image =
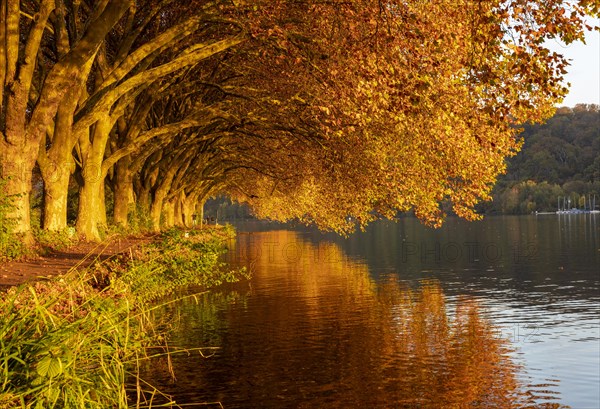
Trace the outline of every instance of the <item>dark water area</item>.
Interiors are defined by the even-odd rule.
[[[253,278],[170,304],[162,313],[175,329],[168,343],[173,348],[205,348],[150,361],[144,376],[179,403],[208,403],[208,407],[243,408],[380,408],[519,408],[523,407],[593,409],[600,407],[600,214],[493,217],[473,223],[450,218],[440,230],[430,230],[413,219],[375,223],[365,231],[343,238],[311,229],[256,222],[237,225],[239,234],[226,257],[232,266],[247,266]],[[176,378],[169,376],[169,364]]]

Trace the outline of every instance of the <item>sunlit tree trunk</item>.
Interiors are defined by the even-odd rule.
[[[21,22],[20,2],[1,0],[0,5],[0,175],[6,180],[5,193],[12,196],[14,208],[7,215],[17,221],[14,231],[23,234],[26,242],[32,242],[30,206],[29,200],[32,187],[32,172],[39,147],[41,133],[39,129],[50,122],[56,105],[52,103],[58,91],[44,89],[38,103],[34,107],[33,112],[28,106],[31,87],[35,71],[37,56],[47,20],[54,7],[54,2],[46,1],[40,3],[36,18],[27,31],[22,31]],[[49,75],[48,83],[58,77]]]
[[[155,191],[152,201],[150,209],[150,217],[152,225],[152,229],[156,232],[160,231],[161,227],[161,216],[163,212],[163,207],[165,203],[165,199],[167,194],[168,189],[163,182]]]
[[[30,203],[30,193],[32,189],[32,171],[35,161],[34,157],[37,150],[28,145],[22,146],[7,145],[0,149],[0,162],[2,173],[2,177],[6,180],[4,193],[13,197],[13,204],[14,206],[7,216],[17,221],[14,231],[23,235],[23,238],[26,243],[31,243],[33,239],[30,229],[31,224]]]
[[[100,236],[98,226],[101,219],[100,212],[104,209],[100,202],[101,198],[100,194],[101,190],[101,186],[104,182],[101,177],[101,173],[98,168],[89,167],[84,171],[83,178],[83,184],[80,188],[79,195],[79,204],[76,227],[78,234],[88,241],[96,241],[100,240]]]
[[[98,194],[99,198],[99,209],[97,214],[98,220],[97,219],[98,226],[103,226],[105,229],[107,225],[106,203],[106,199],[105,190],[106,186],[105,179],[104,175],[101,174],[102,181],[99,186]]]
[[[55,231],[61,231],[67,227],[68,190],[70,179],[70,171],[72,163],[66,161],[56,166],[54,173],[43,172],[44,184],[44,205],[42,226],[44,230]]]
[[[198,216],[198,223],[202,228],[202,226],[204,222],[204,210],[205,198],[203,198],[197,203],[196,208],[196,212]]]
[[[95,124],[93,143],[89,143],[86,135],[79,138],[80,142],[80,147],[83,157],[83,169],[82,173],[83,179],[83,184],[80,188],[80,193],[78,214],[76,226],[78,234],[87,240],[94,241],[100,241],[100,236],[98,228],[101,224],[106,223],[106,216],[104,202],[104,182],[105,176],[102,171],[102,164],[104,156],[106,142],[112,125],[110,118],[105,116]]]
[[[176,200],[168,200],[164,202],[162,210],[163,218],[163,227],[168,229],[175,226],[175,216]]]
[[[137,199],[136,203],[138,211],[146,215],[150,215],[151,211],[152,202],[151,197],[151,189],[148,187],[142,187],[136,195]]]
[[[152,230],[159,233],[161,225],[161,218],[163,203],[162,199],[156,200],[156,197],[152,202],[150,209],[150,218]]]
[[[122,227],[127,227],[128,223],[128,216],[132,208],[135,203],[133,189],[133,173],[129,170],[129,165],[131,161],[130,156],[127,156],[118,161],[115,167],[114,198],[114,210],[113,215],[114,223]]]
[[[181,227],[185,227],[185,225],[183,217],[183,211],[182,207],[183,203],[182,200],[182,195],[179,195],[172,199],[172,200],[174,207],[174,217],[173,224],[176,226]]]
[[[163,211],[163,207],[165,203],[165,199],[167,194],[167,188],[166,190],[163,184],[156,189],[151,205],[150,210],[150,217],[152,225],[152,229],[156,232],[160,231],[161,225],[161,215]]]
[[[198,193],[193,192],[182,200],[182,208],[183,226],[190,228],[194,226],[194,220],[195,208],[198,198]],[[198,217],[196,214],[196,222],[199,223]]]

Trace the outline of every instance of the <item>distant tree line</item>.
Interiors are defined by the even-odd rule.
[[[563,107],[558,109],[555,115],[543,124],[524,124],[522,133],[523,143],[521,152],[508,160],[507,172],[499,178],[493,193],[494,200],[481,209],[487,213],[523,214],[539,211],[553,211],[557,209],[559,198],[571,199],[571,207],[583,208],[585,204],[589,209],[589,197],[596,196],[596,210],[600,205],[600,106],[580,104],[572,108]]]

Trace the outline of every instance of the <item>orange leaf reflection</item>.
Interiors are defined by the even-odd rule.
[[[540,406],[540,397],[528,391],[519,378],[521,370],[511,355],[511,345],[484,316],[477,301],[468,297],[446,298],[439,282],[430,280],[409,284],[396,273],[375,281],[364,262],[348,258],[338,245],[319,240],[318,244],[307,237],[288,230],[239,235],[237,246],[232,246],[232,258],[248,266],[254,274],[251,283],[235,285],[233,290],[207,294],[206,302],[181,306],[185,314],[181,331],[174,334],[171,345],[197,347],[208,341],[221,348],[214,357],[198,364],[187,359],[173,359],[175,374],[185,374],[186,381],[177,382],[169,387],[174,396],[193,396],[193,402],[219,400],[227,407],[309,407],[488,408],[561,407],[552,403]]]

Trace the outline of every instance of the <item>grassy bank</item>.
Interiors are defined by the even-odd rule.
[[[235,281],[244,275],[244,271],[230,271],[218,259],[226,247],[224,242],[234,234],[232,229],[213,229],[189,231],[173,230],[163,234],[159,240],[118,259],[95,266],[82,273],[71,273],[48,281],[32,283],[0,294],[0,408],[99,408],[152,407],[152,397],[159,393],[137,376],[138,363],[148,355],[148,351],[164,344],[168,335],[156,330],[162,326],[153,320],[151,312],[170,293],[181,287],[192,285],[208,288],[226,281]]]

